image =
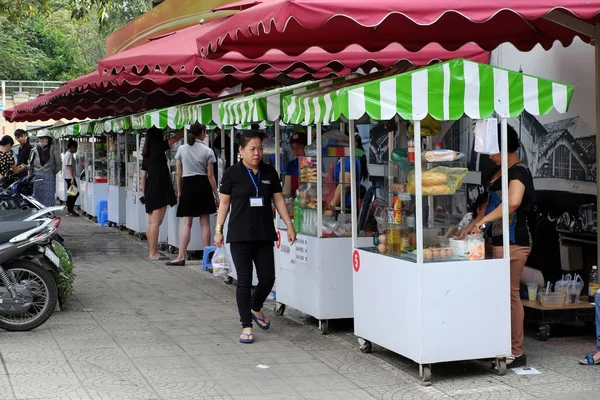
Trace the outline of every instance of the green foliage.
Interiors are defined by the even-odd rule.
[[[0,80],[41,80],[64,81],[72,79],[96,69],[98,60],[105,56],[105,40],[107,35],[150,9],[152,0],[0,0]],[[92,18],[90,13],[98,14],[98,18]]]
[[[74,292],[74,281],[76,275],[74,271],[74,265],[70,254],[68,250],[62,246],[53,243],[53,249],[59,258],[61,266],[66,273],[70,275],[74,279],[70,280],[58,275],[57,285],[58,283],[59,294],[61,297],[63,305],[68,303],[69,299],[73,296]]]

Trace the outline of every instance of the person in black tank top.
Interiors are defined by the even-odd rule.
[[[520,159],[517,152],[520,146],[518,135],[514,129],[509,126],[507,137],[508,160],[509,204],[510,277],[511,285],[511,338],[513,359],[508,359],[508,367],[513,368],[526,366],[526,357],[523,351],[523,334],[524,311],[520,296],[520,283],[523,270],[531,249],[532,242],[527,219],[528,214],[535,202],[535,191],[531,173],[527,167]],[[501,178],[501,154],[494,154],[489,157],[498,167],[485,186],[487,200],[484,213],[473,221],[468,230],[472,233],[481,233],[481,227],[485,225],[486,238],[492,243],[493,258],[503,258],[502,209]],[[498,130],[499,143],[501,143],[501,130],[499,125]]]

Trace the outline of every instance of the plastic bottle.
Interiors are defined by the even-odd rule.
[[[600,287],[598,280],[598,266],[594,265],[590,274],[590,277],[588,287],[588,296],[593,298]],[[594,299],[590,299],[591,302]]]
[[[293,218],[294,226],[294,230],[299,233],[302,232],[303,212],[303,210],[300,201],[300,193],[299,189],[296,193],[296,196],[294,200],[294,220]]]
[[[414,141],[410,140],[408,142],[408,150],[407,154],[408,162],[415,162],[415,152]]]

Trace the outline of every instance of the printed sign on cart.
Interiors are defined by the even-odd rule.
[[[305,238],[297,238],[297,240],[295,246],[296,250],[295,254],[296,256],[295,258],[297,262],[302,263],[308,263],[308,240]]]

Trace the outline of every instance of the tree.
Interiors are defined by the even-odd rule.
[[[77,20],[86,20],[95,15],[96,21],[102,26],[106,25],[111,19],[121,19],[126,18],[128,22],[133,18],[127,19],[132,16],[134,18],[147,11],[151,8],[151,0],[0,0],[0,16],[6,18],[8,22],[16,23],[20,23],[25,20],[40,16],[47,17],[56,11],[63,10],[67,10],[70,14],[72,19]]]
[[[35,13],[16,22],[9,17],[0,15],[0,80],[51,80],[62,81],[75,78],[97,68],[97,62],[105,56],[105,41],[108,34],[129,22],[150,8],[150,0],[112,0],[112,6],[107,20],[103,24],[96,18],[86,17],[74,20],[72,12],[68,7],[56,7],[45,15]],[[0,5],[5,4],[6,0],[0,0]],[[9,0],[13,3],[20,0]],[[59,3],[52,3],[53,7]]]

